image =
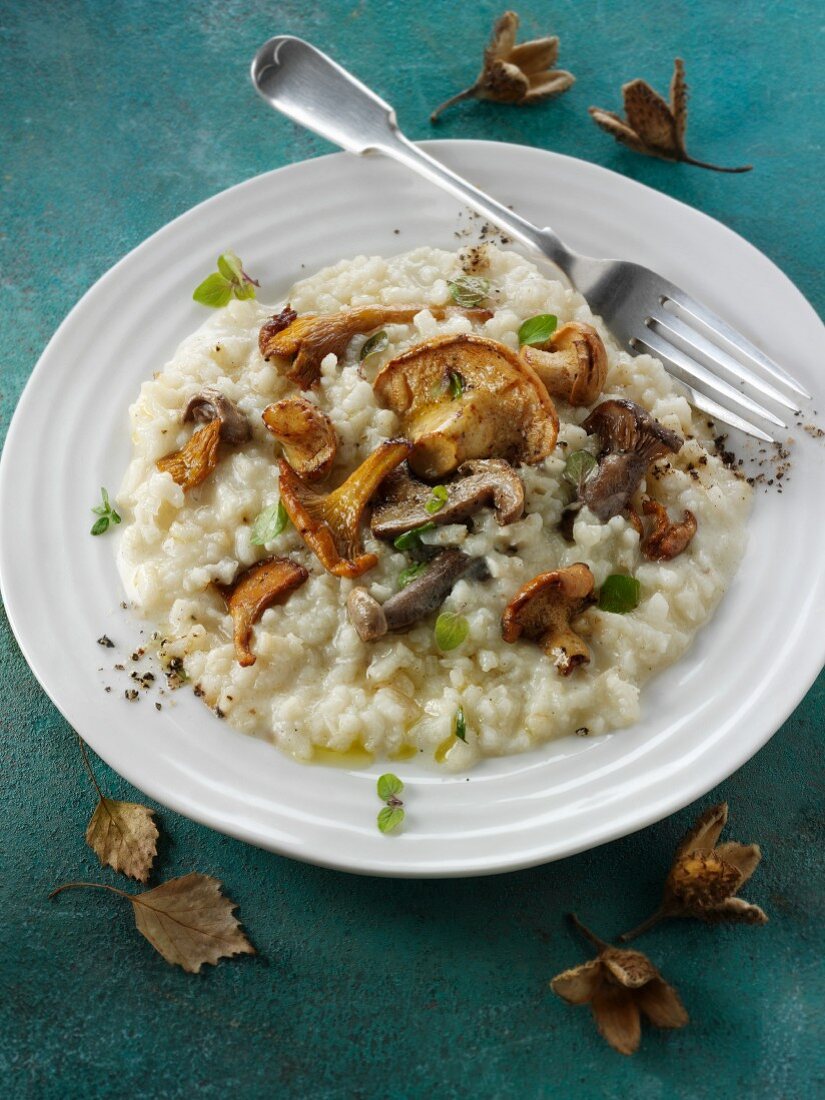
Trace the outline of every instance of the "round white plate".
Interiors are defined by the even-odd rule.
[[[598,739],[567,738],[527,755],[485,762],[467,776],[443,775],[412,764],[391,765],[406,782],[407,823],[401,836],[382,836],[376,829],[375,777],[388,765],[349,770],[299,765],[267,744],[236,733],[183,690],[159,712],[145,695],[135,704],[123,699],[129,676],[112,672],[112,663],[138,645],[141,623],[122,608],[111,537],[89,537],[99,486],[118,487],[129,455],[127,409],[142,383],[206,317],[190,296],[221,250],[232,247],[262,282],[261,300],[277,302],[295,279],[343,256],[401,251],[423,244],[454,248],[459,212],[455,202],[390,162],[337,154],[268,173],[214,197],[171,223],[121,261],[86,294],[57,331],[32,375],[14,417],[0,466],[0,580],[10,622],[33,672],[65,717],[109,764],[152,798],[210,827],[289,856],[347,870],[386,875],[451,876],[499,872],[555,859],[626,834],[675,811],[725,778],[766,742],[812,684],[825,658],[825,525],[821,519],[823,445],[797,429],[791,468],[783,493],[757,491],[746,560],[718,611],[685,658],[646,687],[638,725]],[[573,248],[593,255],[619,256],[648,265],[710,304],[793,373],[823,401],[824,332],[813,310],[783,274],[751,245],[712,219],[641,185],[588,163],[529,148],[479,142],[428,142],[430,151],[538,224],[551,224]],[[119,643],[117,652],[95,644],[104,631]]]

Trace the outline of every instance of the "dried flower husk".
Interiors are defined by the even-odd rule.
[[[644,954],[637,951],[612,947],[591,932],[573,915],[570,919],[579,930],[599,951],[596,958],[559,974],[550,982],[551,990],[568,1003],[576,1005],[589,1003],[600,1034],[618,1052],[627,1055],[633,1054],[638,1048],[641,1036],[641,1015],[659,1028],[682,1028],[688,1023],[688,1015],[678,995]]]
[[[517,13],[507,10],[495,23],[490,41],[485,51],[482,70],[473,85],[442,103],[429,117],[433,123],[447,107],[463,100],[473,98],[520,105],[530,105],[561,94],[570,88],[576,79],[570,72],[555,69],[559,48],[559,40],[556,36],[540,38],[516,45],[516,38],[519,22]]]
[[[735,896],[752,875],[762,857],[758,844],[744,845],[735,841],[717,844],[728,817],[728,803],[721,803],[710,808],[702,814],[680,844],[666,881],[662,901],[658,909],[637,927],[619,937],[620,941],[628,942],[666,917],[692,917],[711,923],[731,922],[749,924],[765,924],[769,919],[760,907]]]
[[[695,159],[686,152],[685,143],[688,93],[684,75],[684,62],[678,57],[674,62],[674,71],[671,83],[669,103],[647,83],[639,78],[622,86],[625,119],[610,111],[595,107],[589,107],[589,113],[599,127],[609,133],[620,143],[639,153],[671,161],[681,162],[716,171],[730,173],[740,173],[752,170],[752,165],[736,167],[723,167]]]

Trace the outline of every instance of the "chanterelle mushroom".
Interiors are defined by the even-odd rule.
[[[190,399],[185,408],[182,417],[183,422],[191,421],[208,423],[216,419],[220,421],[221,428],[220,437],[222,441],[232,446],[236,446],[246,442],[251,438],[251,429],[245,414],[230,400],[215,387],[205,387]]]
[[[336,431],[328,416],[319,408],[303,397],[295,396],[280,401],[265,408],[261,415],[266,427],[282,444],[285,458],[303,480],[313,481],[323,479],[331,468],[337,452],[338,440]]]
[[[551,395],[564,400],[573,406],[589,406],[598,398],[604,388],[608,368],[606,351],[599,333],[590,325],[577,322],[569,322],[559,327],[547,342],[539,346],[524,345],[521,350],[521,356],[535,371]]]
[[[274,558],[260,561],[244,571],[229,585],[215,584],[225,601],[233,622],[235,652],[239,664],[245,667],[254,664],[256,659],[250,648],[252,627],[266,609],[278,600],[283,599],[306,581],[309,575],[304,567],[288,558]]]
[[[647,496],[641,504],[645,515],[654,517],[654,525],[651,531],[641,542],[641,551],[645,558],[652,561],[670,561],[683,551],[691,541],[697,530],[697,522],[693,513],[688,508],[684,510],[681,522],[671,522],[666,509],[661,503]]]
[[[585,563],[577,563],[567,568],[540,574],[521,587],[508,604],[502,616],[502,638],[510,644],[522,636],[538,642],[546,653],[554,662],[560,674],[567,677],[577,666],[589,663],[590,657],[589,650],[581,637],[572,628],[572,621],[594,603],[594,577]]]
[[[404,589],[392,596],[382,606],[364,587],[356,587],[350,592],[347,602],[348,616],[363,642],[374,641],[387,633],[407,630],[418,621],[438,608],[444,601],[458,579],[466,575],[472,575],[480,579],[489,576],[483,559],[470,557],[457,549],[448,549],[439,553],[429,564],[425,572],[409,583]]]
[[[356,578],[376,564],[378,556],[362,551],[360,532],[361,517],[368,502],[384,478],[410,454],[411,444],[406,440],[386,440],[358,467],[342,485],[328,494],[320,493],[304,482],[284,458],[279,461],[280,479],[279,484],[281,501],[300,536],[313,551],[327,570],[335,575]]]
[[[358,334],[365,334],[388,324],[408,324],[421,310],[428,309],[438,321],[452,313],[460,313],[477,321],[483,321],[493,316],[489,310],[417,305],[399,307],[374,304],[325,315],[307,314],[299,317],[288,307],[261,328],[259,336],[259,345],[262,356],[266,359],[277,356],[292,360],[286,376],[304,389],[310,388],[320,377],[322,359],[328,354],[343,355],[351,339]]]
[[[469,333],[439,336],[409,349],[386,364],[373,384],[378,399],[400,416],[405,434],[413,440],[414,448],[409,463],[416,475],[433,479],[449,474],[468,459],[499,457],[514,463],[537,463],[553,451],[559,427],[554,404],[532,368],[507,346]]]
[[[504,459],[472,460],[459,467],[454,477],[443,485],[446,497],[436,511],[432,507],[434,487],[413,477],[406,466],[399,467],[383,483],[379,501],[374,505],[371,520],[371,531],[379,538],[392,538],[430,521],[438,525],[460,522],[486,506],[493,506],[499,525],[511,524],[522,517],[524,506],[524,487],[516,471]]]
[[[598,434],[602,449],[598,468],[583,484],[580,490],[580,497],[603,523],[625,510],[651,463],[669,453],[677,453],[685,441],[677,434],[667,429],[646,410],[631,400],[613,399],[601,403],[582,424],[587,433]]]

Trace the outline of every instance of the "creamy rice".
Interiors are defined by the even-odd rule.
[[[346,599],[354,584],[364,585],[380,602],[392,595],[409,558],[364,530],[364,547],[380,555],[378,565],[354,582],[328,574],[291,527],[265,548],[251,545],[251,524],[262,509],[278,500],[277,445],[260,420],[263,407],[297,390],[258,350],[258,331],[274,310],[254,301],[230,302],[180,345],[170,363],[142,388],[131,415],[133,456],[117,499],[125,517],[118,553],[123,582],[135,609],[158,624],[167,657],[180,657],[193,686],[239,730],[270,740],[297,758],[308,761],[318,750],[350,751],[355,747],[390,759],[420,753],[454,770],[468,767],[481,757],[515,753],[578,730],[598,734],[633,723],[640,714],[640,687],[651,674],[677,659],[712,613],[741,559],[750,499],[749,486],[704,449],[711,436],[654,358],[620,353],[581,295],[547,278],[516,253],[486,248],[494,317],[479,325],[458,314],[438,323],[425,308],[410,325],[388,325],[389,347],[371,358],[368,379],[360,376],[356,357],[364,338],[355,337],[341,362],[327,355],[314,399],[330,417],[341,440],[330,483],[338,484],[386,438],[400,435],[396,414],[378,406],[370,382],[381,365],[411,345],[441,333],[474,331],[517,349],[519,324],[540,312],[596,325],[606,344],[610,368],[603,397],[631,398],[687,440],[679,453],[657,464],[656,496],[674,516],[689,508],[698,520],[698,532],[685,552],[671,562],[647,562],[640,553],[638,534],[621,515],[601,524],[585,507],[578,515],[569,544],[556,527],[571,493],[561,477],[567,453],[598,447],[579,425],[591,411],[559,404],[559,446],[542,464],[519,470],[526,488],[525,516],[501,528],[488,508],[476,514],[471,532],[464,525],[440,527],[423,539],[485,557],[492,578],[484,583],[458,581],[442,608],[466,616],[470,634],[459,648],[444,654],[434,644],[432,615],[406,632],[363,644],[346,617]],[[641,582],[640,606],[625,616],[591,609],[579,621],[593,658],[588,666],[562,678],[538,646],[526,640],[507,645],[501,638],[500,615],[518,587],[539,573],[581,561],[590,566],[598,587],[611,572],[630,572]],[[369,303],[448,305],[448,282],[462,271],[458,254],[421,247],[395,258],[361,257],[341,262],[295,285],[288,298],[297,312],[328,312]],[[216,386],[246,413],[253,429],[252,443],[226,453],[210,479],[186,494],[154,462],[185,443],[192,429],[180,424],[181,408],[205,384]],[[271,554],[289,555],[309,569],[310,579],[283,604],[267,610],[254,629],[255,665],[242,669],[235,659],[230,618],[210,582],[231,583],[239,570]],[[452,736],[458,705],[466,714],[467,744]]]

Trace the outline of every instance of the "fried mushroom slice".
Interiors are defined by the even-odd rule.
[[[466,460],[484,458],[503,458],[514,464],[539,462],[553,451],[558,433],[558,418],[552,401],[533,369],[508,347],[493,340],[469,334],[449,334],[416,345],[387,363],[374,381],[374,390],[379,400],[401,418],[403,430],[415,445],[408,464],[422,478],[436,479],[452,473]]]
[[[183,448],[163,457],[156,462],[157,470],[168,473],[185,492],[198,486],[207,478],[216,467],[219,459],[218,450],[221,437],[221,419],[214,419],[204,427],[194,432]]]
[[[285,459],[279,460],[280,479],[279,484],[281,501],[300,536],[329,572],[337,576],[356,578],[374,566],[378,560],[375,554],[362,552],[360,525],[364,509],[384,478],[410,454],[411,444],[406,440],[385,440],[350,476],[341,486],[327,494],[321,493],[304,482]]]
[[[222,441],[232,446],[237,446],[246,442],[251,438],[251,429],[245,414],[230,400],[215,387],[205,387],[189,399],[182,416],[182,422],[193,421],[203,423],[209,423],[216,419],[220,421]]]
[[[354,335],[368,333],[389,324],[409,324],[421,310],[428,309],[438,321],[453,313],[460,313],[479,323],[492,317],[490,310],[414,305],[399,307],[373,304],[324,315],[307,314],[299,317],[288,307],[261,328],[259,336],[259,347],[264,360],[276,356],[292,361],[285,376],[305,390],[320,379],[322,359],[331,353],[341,358]]]
[[[264,409],[262,418],[266,427],[282,445],[285,458],[300,477],[308,481],[322,480],[329,472],[335,459],[338,445],[337,433],[329,417],[319,408],[303,397],[295,396],[277,402]]]
[[[472,558],[457,549],[448,549],[439,553],[429,564],[425,572],[381,605],[364,587],[356,587],[350,592],[347,602],[348,617],[363,642],[376,641],[389,632],[405,631],[441,606],[458,579],[465,575],[482,579],[489,576],[483,558]]]
[[[650,533],[642,539],[640,546],[643,556],[650,561],[669,561],[679,555],[688,545],[697,531],[697,521],[694,514],[688,509],[684,509],[682,522],[672,522],[665,507],[659,502],[647,496],[642,503],[644,515],[654,517],[654,526]]]
[[[230,586],[214,582],[215,586],[223,597],[232,620],[236,659],[241,666],[246,667],[255,663],[256,659],[250,648],[252,628],[266,609],[276,602],[285,600],[288,595],[306,581],[309,575],[307,570],[300,564],[288,558],[271,558],[258,562],[241,573]]]
[[[525,345],[521,350],[521,356],[535,371],[551,395],[564,400],[575,407],[592,405],[604,389],[608,369],[607,356],[603,341],[595,328],[581,322],[569,322],[559,327],[548,341],[538,346]]]
[[[581,485],[580,496],[594,514],[603,522],[625,511],[651,463],[669,453],[677,453],[685,442],[678,434],[667,429],[646,410],[634,402],[623,399],[613,399],[600,403],[582,425],[586,432],[598,435],[602,450],[597,470]]]
[[[406,465],[398,468],[387,478],[382,487],[379,501],[374,505],[371,520],[371,530],[376,537],[389,539],[429,522],[439,525],[461,522],[482,508],[492,505],[499,525],[504,526],[520,519],[524,509],[524,487],[516,471],[505,460],[489,459],[466,462],[456,471],[455,477],[442,485],[446,492],[446,501],[434,512],[427,507],[433,500],[433,486],[414,478]]]
[[[584,641],[572,628],[572,621],[595,602],[593,576],[587,564],[577,563],[569,567],[541,574],[529,581],[518,590],[507,606],[502,616],[502,636],[505,642],[512,643],[522,636],[537,642],[551,659],[562,676],[568,676],[576,667],[590,663],[590,653]]]

